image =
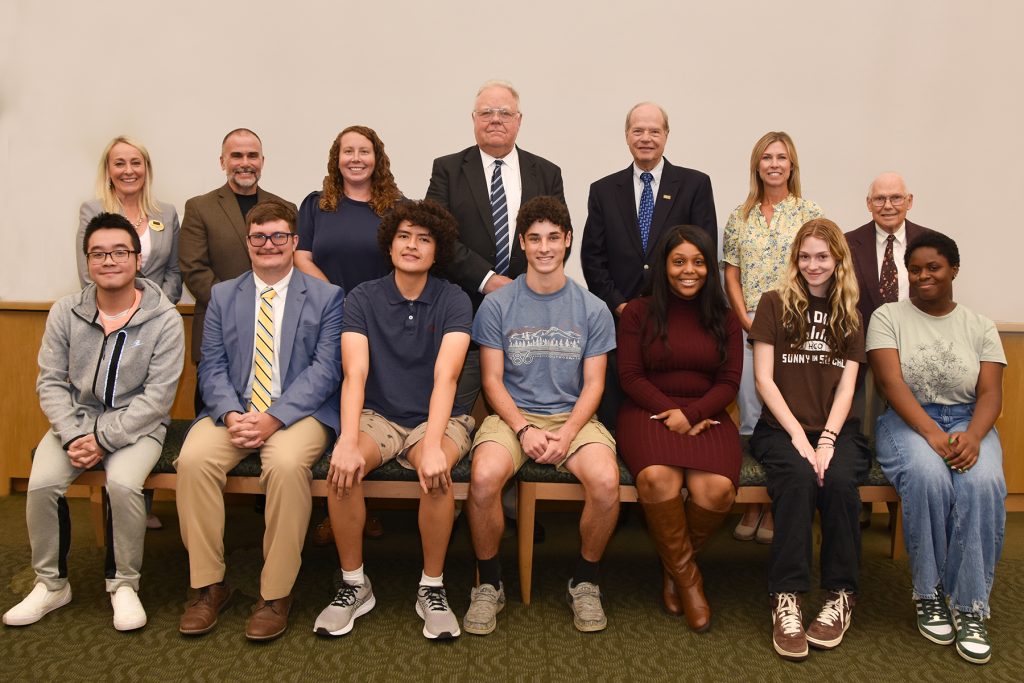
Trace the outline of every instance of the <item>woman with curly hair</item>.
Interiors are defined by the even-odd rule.
[[[877,421],[876,450],[879,464],[900,495],[919,631],[927,639],[943,646],[955,643],[958,654],[971,663],[984,664],[991,658],[992,645],[984,622],[990,615],[989,597],[1004,538],[1006,485],[1001,444],[994,425],[1002,409],[1002,379],[1006,358],[994,323],[953,300],[953,281],[961,271],[958,245],[945,234],[929,232],[915,238],[907,247],[904,258],[912,292],[911,299],[883,305],[874,312],[867,341],[868,355],[878,384],[890,407]]]
[[[402,198],[390,168],[390,161],[384,149],[384,144],[374,130],[366,126],[354,125],[346,128],[336,137],[330,149],[322,190],[310,193],[302,202],[298,216],[298,243],[294,257],[295,267],[307,274],[340,286],[348,293],[361,283],[383,277],[392,270],[391,264],[382,254],[378,246],[378,229],[382,216]],[[315,528],[312,539],[314,545],[329,545],[333,540],[330,518],[326,516]],[[384,531],[377,517],[369,516],[366,523],[366,534],[371,537],[380,537]]]
[[[621,455],[635,478],[648,527],[663,563],[663,602],[668,613],[685,614],[690,627],[700,632],[710,627],[710,611],[702,590],[702,578],[694,558],[732,509],[741,464],[741,446],[737,428],[725,409],[736,397],[742,365],[742,332],[736,315],[728,307],[721,288],[714,244],[701,228],[683,225],[670,228],[657,243],[649,296],[633,300],[624,308],[618,331],[618,368],[621,385],[628,398],[619,410],[616,435]],[[685,487],[689,494],[684,504],[680,491]]]
[[[865,362],[864,329],[857,307],[859,293],[849,248],[839,227],[829,219],[819,218],[806,222],[795,235],[781,285],[761,297],[749,337],[754,343],[754,375],[765,406],[750,441],[752,454],[765,468],[776,528],[769,568],[769,590],[772,601],[773,642],[776,652],[785,659],[802,660],[808,656],[808,643],[824,650],[838,646],[850,625],[857,594],[860,556],[859,485],[868,472],[870,455],[857,418],[849,417],[859,364]],[[813,545],[812,528],[816,509],[821,515],[821,586],[827,593],[822,610],[804,631],[799,594],[809,591]]]
[[[390,162],[383,143],[374,130],[365,126],[356,125],[345,128],[336,138],[331,146],[322,190],[310,193],[303,201],[299,210],[298,223],[299,240],[295,257],[295,265],[300,271],[342,287],[347,293],[363,282],[382,277],[391,270],[390,264],[382,257],[377,245],[377,232],[381,217],[402,198],[391,171]]]

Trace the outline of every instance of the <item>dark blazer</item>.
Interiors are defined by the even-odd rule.
[[[436,201],[447,208],[455,216],[460,234],[451,263],[445,269],[449,279],[459,285],[469,295],[475,311],[483,298],[477,289],[488,271],[493,270],[496,262],[496,248],[488,185],[485,178],[479,147],[474,145],[460,152],[435,159],[426,198]],[[518,148],[523,203],[537,196],[551,195],[565,203],[562,177],[558,166],[538,156]],[[526,271],[526,260],[517,238],[514,234],[508,276],[514,278]]]
[[[882,303],[879,287],[878,264],[876,245],[875,223],[873,221],[845,234],[852,256],[860,294],[858,305],[865,327],[869,325],[873,313]],[[930,232],[930,229],[905,220],[907,245],[924,232]]]
[[[337,434],[339,427],[340,344],[344,291],[340,288],[304,274],[294,268],[288,288],[283,323],[275,333],[275,344],[280,344],[281,395],[267,411],[287,427],[304,417],[312,416]],[[236,279],[214,285],[205,321],[202,356],[197,373],[205,407],[196,420],[209,416],[220,426],[225,414],[232,411],[247,412],[248,406],[243,406],[243,396],[249,388],[249,377],[253,367],[256,289],[252,273],[248,271]]]
[[[192,330],[191,352],[194,363],[200,360],[205,315],[214,285],[237,277],[251,268],[246,242],[248,230],[233,190],[226,184],[210,192],[190,199],[186,202],[180,230],[178,254],[181,274],[188,289],[196,299]],[[295,205],[258,187],[257,201],[274,200],[282,201],[295,209]]]
[[[581,264],[589,290],[607,303],[612,312],[622,303],[641,295],[648,282],[651,264],[650,254],[644,253],[638,227],[633,175],[634,167],[631,163],[627,168],[598,180],[591,185],[588,203],[588,214],[581,245]],[[717,252],[718,227],[710,177],[702,172],[672,165],[666,158],[656,198],[647,250],[651,251],[664,229],[682,224],[697,225],[707,232]]]

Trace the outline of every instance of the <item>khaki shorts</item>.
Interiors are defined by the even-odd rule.
[[[380,450],[383,464],[396,457],[400,465],[408,469],[415,469],[407,458],[408,450],[425,437],[427,422],[422,423],[411,429],[398,424],[371,410],[365,409],[361,412],[359,430],[369,435],[377,444]],[[450,417],[444,434],[453,441],[458,449],[460,460],[469,450],[471,441],[470,435],[475,425],[474,419],[469,414]]]
[[[473,449],[485,442],[494,442],[504,447],[511,455],[515,474],[529,459],[514,432],[498,415],[490,415],[483,421],[473,441]],[[592,443],[602,444],[609,448],[611,457],[615,458],[616,448],[615,440],[604,426],[594,416],[582,427],[570,444],[566,458],[555,465],[558,470],[566,472],[565,463],[583,446]],[[524,417],[537,428],[552,431],[562,426],[568,419],[571,413],[547,415],[523,413]]]

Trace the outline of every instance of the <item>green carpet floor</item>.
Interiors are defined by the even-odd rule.
[[[71,502],[74,539],[69,565],[75,600],[32,627],[0,629],[0,681],[310,681],[323,680],[396,681],[731,681],[764,680],[933,681],[976,676],[984,680],[1021,681],[1024,659],[1024,513],[1009,515],[1006,546],[997,574],[990,631],[995,647],[992,663],[980,668],[965,662],[953,650],[929,643],[916,632],[907,561],[889,561],[885,516],[877,515],[865,535],[861,598],[850,631],[837,651],[813,653],[804,664],[781,662],[772,649],[765,581],[768,547],[734,542],[724,528],[702,556],[706,591],[715,615],[712,631],[698,636],[659,609],[659,565],[635,510],[618,530],[604,559],[602,587],[610,626],[602,634],[577,634],[565,601],[565,586],[577,549],[575,513],[539,510],[548,538],[536,547],[533,605],[520,603],[514,539],[507,538],[502,547],[509,601],[495,633],[484,638],[465,635],[450,644],[425,641],[413,606],[421,566],[414,511],[381,510],[386,537],[366,544],[366,568],[375,588],[377,606],[345,638],[324,639],[312,634],[313,619],[332,597],[337,561],[333,549],[306,547],[289,632],[276,642],[254,646],[243,638],[244,621],[257,592],[263,519],[247,503],[228,506],[228,581],[238,589],[216,630],[203,638],[180,637],[176,627],[187,593],[187,563],[172,502],[155,504],[166,528],[148,534],[141,597],[150,618],[147,628],[125,635],[112,629],[109,600],[103,589],[103,551],[93,543],[86,500]],[[24,494],[0,499],[0,611],[16,603],[33,585],[24,519]],[[451,603],[460,618],[467,607],[473,568],[467,529],[461,525],[452,544],[445,576]],[[821,602],[816,592],[805,612],[805,621]]]

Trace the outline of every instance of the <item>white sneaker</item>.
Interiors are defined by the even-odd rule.
[[[117,631],[129,631],[141,628],[147,624],[147,617],[143,607],[134,589],[126,585],[121,585],[116,592],[110,594],[114,613],[113,624]]]
[[[70,584],[65,584],[63,588],[55,591],[49,591],[43,583],[36,583],[31,592],[19,603],[4,614],[2,619],[4,624],[10,626],[23,626],[37,622],[48,613],[67,604],[71,601],[72,595]]]

